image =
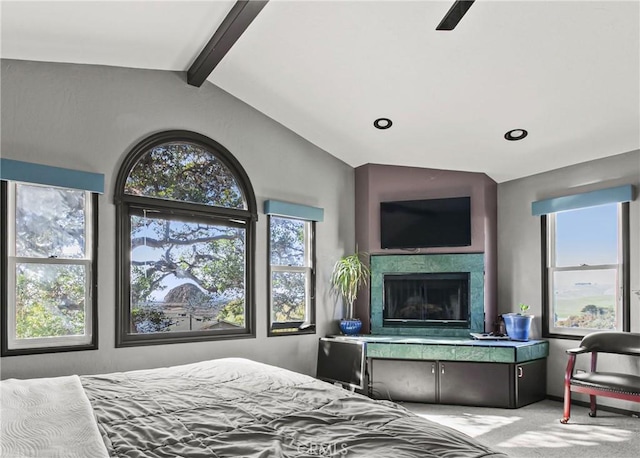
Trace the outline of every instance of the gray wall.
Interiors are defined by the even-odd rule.
[[[606,188],[626,184],[636,185],[636,196],[640,190],[640,150],[560,169],[504,183],[498,185],[498,313],[516,312],[519,302],[525,302],[532,306],[532,313],[536,315],[532,331],[536,338],[541,335],[541,251],[540,219],[531,215],[531,202],[548,198]],[[632,291],[640,291],[640,201],[637,197],[630,205],[631,263],[631,332],[640,332],[640,296]],[[566,349],[578,346],[578,340],[550,339],[550,356],[548,360],[547,394],[554,396],[563,396],[562,383],[567,360]],[[603,357],[599,359],[599,369],[635,373],[640,372],[640,360],[627,357]],[[630,410],[637,410],[637,404],[602,398],[597,402]],[[579,358],[580,368],[587,369],[587,358]],[[583,396],[576,395],[578,399],[587,399]]]
[[[1,153],[2,157],[105,174],[105,194],[99,198],[99,350],[1,358],[1,378],[17,378],[99,373],[170,365],[228,356],[246,357],[313,375],[318,337],[338,330],[334,319],[335,307],[327,286],[331,268],[338,257],[354,249],[354,170],[350,167],[234,97],[207,82],[200,88],[188,86],[182,73],[77,65],[3,60],[1,68]],[[256,279],[257,338],[225,341],[115,349],[115,210],[113,199],[115,177],[121,161],[133,145],[152,133],[169,129],[187,129],[206,135],[223,145],[238,159],[249,175],[255,191],[260,213],[265,199],[278,199],[325,208],[325,221],[317,224],[317,263],[318,268],[317,335],[267,337],[267,294],[266,217],[261,212],[257,226]]]

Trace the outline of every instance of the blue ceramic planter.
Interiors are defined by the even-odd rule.
[[[354,335],[359,334],[362,327],[362,322],[358,319],[342,319],[339,325],[341,332],[346,335]]]
[[[529,337],[531,324],[533,319],[533,315],[521,315],[514,313],[502,314],[505,325],[507,335],[509,336],[511,340],[524,341],[528,341]]]

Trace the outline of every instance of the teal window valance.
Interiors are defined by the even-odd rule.
[[[75,170],[38,164],[3,158],[0,161],[0,179],[4,180],[46,185],[83,190],[102,194],[104,191],[104,174],[95,173]]]
[[[537,201],[532,203],[532,215],[535,216],[564,211],[613,203],[627,202],[633,200],[634,189],[632,185],[625,185],[621,186],[588,192]]]
[[[298,204],[274,200],[266,200],[264,203],[264,213],[266,214],[297,218],[304,220],[322,222],[324,217],[324,210],[321,208]]]

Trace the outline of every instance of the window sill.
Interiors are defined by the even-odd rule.
[[[273,328],[269,329],[268,333],[268,337],[299,335],[316,334],[316,324],[308,324],[303,327],[302,325],[296,326],[284,327],[287,326],[283,323],[279,323]]]

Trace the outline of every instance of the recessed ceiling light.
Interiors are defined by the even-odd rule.
[[[515,141],[524,139],[528,134],[527,130],[521,129],[515,129],[508,131],[504,136],[505,139],[511,141]]]
[[[392,121],[388,118],[379,118],[374,121],[373,125],[378,129],[384,130],[389,128],[393,125]]]

